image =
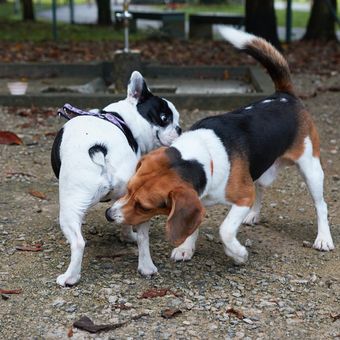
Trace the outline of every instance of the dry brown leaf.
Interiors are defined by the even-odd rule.
[[[9,131],[0,131],[0,144],[14,145],[18,145],[23,144],[22,140],[14,133],[13,133]]]
[[[225,311],[229,314],[235,315],[237,318],[242,320],[242,318],[243,320],[245,316],[244,315],[241,311],[237,310],[232,307],[228,309]]]
[[[168,309],[162,310],[161,312],[161,316],[166,319],[169,319],[174,317],[177,316],[182,313],[182,311],[178,309],[170,308]]]
[[[22,289],[0,289],[0,294],[20,294],[22,293]]]
[[[29,192],[29,194],[40,199],[45,200],[47,199],[46,195],[43,193],[42,192],[31,189]]]
[[[73,337],[73,327],[72,326],[68,329],[67,336],[68,337],[70,338]]]
[[[22,251],[37,252],[42,251],[43,249],[41,244],[37,244],[33,246],[20,245],[16,246],[16,250]]]
[[[174,292],[167,288],[162,288],[158,289],[156,288],[152,288],[142,293],[142,295],[138,298],[151,298],[162,297],[166,295],[167,294],[171,294],[177,297],[181,295],[175,292]]]

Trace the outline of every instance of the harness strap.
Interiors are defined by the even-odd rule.
[[[69,120],[78,116],[91,116],[96,117],[100,119],[103,119],[113,124],[119,128],[123,133],[127,139],[130,146],[136,154],[138,150],[138,145],[130,129],[127,125],[122,117],[118,113],[114,112],[107,112],[103,110],[98,112],[92,112],[84,111],[78,108],[74,107],[67,103],[63,107],[57,111],[58,115],[63,117],[68,120]]]

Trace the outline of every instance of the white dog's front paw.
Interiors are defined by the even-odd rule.
[[[253,211],[250,211],[248,215],[247,215],[243,221],[243,223],[249,225],[253,225],[258,223],[260,219],[260,214]]]
[[[241,265],[246,263],[248,259],[248,253],[245,247],[241,245],[236,246],[238,247],[225,247],[225,251],[227,256],[231,257],[237,265]]]
[[[145,277],[149,277],[157,273],[158,271],[157,267],[152,263],[145,265],[139,265],[138,267],[138,271],[141,275]]]
[[[313,245],[313,249],[314,248],[321,251],[330,251],[334,249],[334,246],[332,238],[330,234],[329,235],[325,235],[319,234],[321,235],[318,235]]]
[[[63,274],[58,276],[57,280],[56,281],[58,285],[65,287],[66,285],[70,285],[70,286],[74,285],[79,281],[81,276],[80,274],[73,276],[66,273]]]
[[[173,249],[171,255],[171,259],[177,262],[178,261],[189,261],[193,257],[195,250],[196,249],[190,248],[185,248],[180,246],[178,247]]]

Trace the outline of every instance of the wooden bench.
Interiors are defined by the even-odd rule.
[[[231,25],[239,27],[243,26],[245,18],[243,15],[232,14],[218,13],[199,13],[195,14],[189,14],[189,38],[209,39],[213,39],[213,31],[212,29],[214,24],[218,24]]]
[[[162,21],[162,26],[161,30],[165,33],[172,37],[185,38],[185,13],[176,11],[143,11],[137,10],[139,11],[130,11],[132,18],[130,22],[130,28],[132,32],[137,30],[137,19],[152,20]],[[120,20],[116,17],[118,13],[122,13],[122,11],[115,11],[114,14],[115,14],[116,22]]]

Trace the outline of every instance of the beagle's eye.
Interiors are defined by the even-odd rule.
[[[145,206],[142,206],[140,202],[136,202],[135,206],[136,208],[137,209],[144,212],[147,212],[151,210],[150,208],[146,208]]]
[[[161,209],[166,209],[167,207],[166,202],[163,202],[157,207]]]

